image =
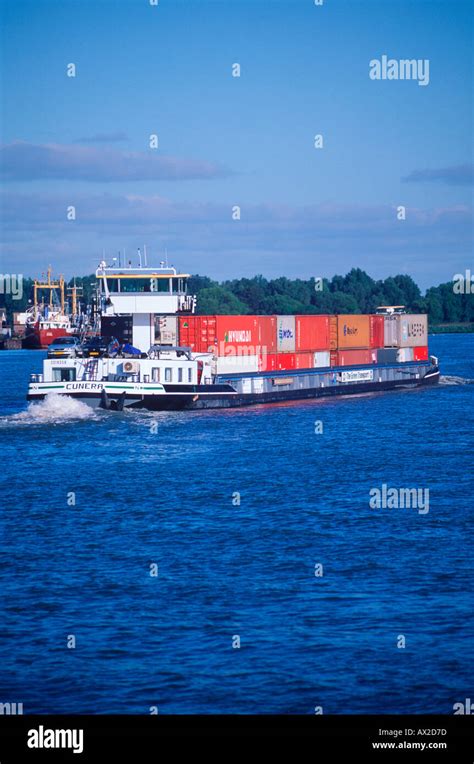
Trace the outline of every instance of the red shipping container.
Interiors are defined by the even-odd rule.
[[[277,321],[275,316],[256,316],[259,327],[259,335],[261,350],[262,354],[273,353],[276,351],[276,331]]]
[[[377,362],[377,355],[376,350],[363,349],[357,350],[350,349],[348,350],[331,351],[331,366],[369,365]]]
[[[260,358],[259,370],[263,372],[267,371],[288,371],[298,369],[309,369],[314,368],[314,357],[313,353],[282,353],[264,354]]]
[[[275,371],[277,367],[276,366],[277,355],[275,353],[269,354],[260,354],[259,361],[259,371],[263,372],[270,371]]]
[[[370,348],[384,348],[384,315],[370,315]]]
[[[216,320],[216,316],[199,316],[192,315],[188,316],[179,316],[179,344],[182,346],[189,346],[195,352],[207,352],[215,346]]]
[[[276,320],[274,316],[229,315],[225,316],[216,316],[215,352],[219,356],[238,355],[242,352],[248,355],[257,355],[274,352],[276,340]]]
[[[190,346],[194,352],[213,352],[220,356],[241,355],[256,355],[274,352],[276,340],[276,319],[272,316],[224,315],[226,316],[180,316],[179,321],[179,341],[181,345]]]
[[[259,336],[259,329],[255,316],[245,316],[237,315],[223,316],[216,316],[216,352],[218,356],[237,355],[239,350],[252,351],[252,355],[258,354],[260,345]]]
[[[296,367],[296,353],[278,353],[276,359],[276,370],[294,370]]]
[[[329,315],[296,315],[296,352],[313,351],[328,350],[330,346],[329,333]]]
[[[302,353],[295,353],[295,369],[310,369],[314,368],[314,353],[310,352],[306,352]]]
[[[428,359],[428,346],[419,346],[421,347],[417,347],[413,348],[414,354],[414,360],[417,361],[427,361]]]

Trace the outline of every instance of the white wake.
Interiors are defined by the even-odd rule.
[[[65,395],[51,393],[46,396],[44,400],[37,402],[30,402],[26,410],[4,418],[2,423],[9,424],[58,424],[69,421],[74,420],[96,419],[97,415],[95,411],[86,404],[82,402]]]
[[[465,385],[474,384],[474,379],[466,378],[458,376],[452,375],[441,375],[440,377],[439,384],[446,385]]]

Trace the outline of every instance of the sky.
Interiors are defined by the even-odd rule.
[[[40,276],[49,265],[68,276],[92,273],[104,255],[109,262],[118,255],[137,264],[137,248],[146,245],[149,264],[164,260],[186,272],[205,274],[217,280],[253,276],[328,277],[360,266],[376,279],[408,272],[423,289],[473,269],[473,68],[472,51],[474,3],[469,0],[364,0],[234,0],[1,0],[1,150],[1,272]],[[430,73],[424,85],[421,67],[412,79],[371,79],[371,60],[418,60]],[[315,135],[322,135],[322,148],[315,147]],[[150,136],[157,136],[158,147],[150,146]]]

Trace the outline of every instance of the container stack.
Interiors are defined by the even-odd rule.
[[[419,314],[376,315],[343,314],[339,315],[284,315],[264,316],[248,315],[180,316],[179,321],[179,344],[190,347],[196,353],[213,353],[216,358],[217,373],[251,373],[267,371],[289,371],[305,369],[399,363],[428,360],[427,333],[427,316]]]

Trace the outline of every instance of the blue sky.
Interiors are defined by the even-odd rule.
[[[92,272],[104,249],[109,259],[126,247],[127,259],[145,242],[151,259],[158,262],[166,247],[170,261],[186,270],[220,279],[245,275],[329,276],[360,266],[377,278],[409,272],[423,287],[446,280],[473,265],[472,32],[474,3],[455,0],[436,2],[425,0],[326,0],[318,7],[313,0],[220,0],[160,0],[155,7],[147,0],[2,0],[2,271],[39,275],[49,263],[67,274]],[[369,79],[369,61],[384,54],[393,59],[430,59],[430,82],[424,87],[413,81]],[[316,133],[323,134],[324,149],[315,149],[313,142]],[[241,221],[231,220],[232,205],[241,206]],[[158,134],[159,149],[149,148],[149,134]],[[406,206],[406,221],[397,220],[396,207]],[[76,64],[76,78],[66,77],[67,64]],[[241,64],[241,78],[232,77],[232,63]],[[66,208],[76,207],[76,220],[66,220]]]

